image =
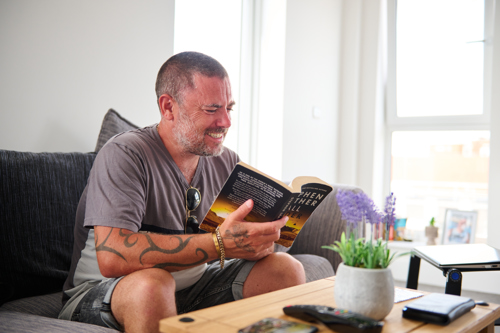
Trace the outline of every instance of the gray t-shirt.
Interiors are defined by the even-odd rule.
[[[199,221],[203,219],[235,165],[239,160],[237,154],[226,148],[220,157],[201,157],[191,184],[188,183],[161,140],[155,125],[146,128],[125,132],[114,137],[103,147],[96,158],[77,210],[75,230],[75,242],[70,273],[64,286],[65,300],[83,291],[104,278],[100,273],[97,263],[93,230],[93,226],[105,226],[128,229],[134,232],[152,232],[166,234],[183,234],[186,216],[185,203],[185,192],[191,186],[199,189],[202,198],[201,203],[191,215],[197,216]],[[205,270],[205,264],[173,274],[179,290],[196,282]]]

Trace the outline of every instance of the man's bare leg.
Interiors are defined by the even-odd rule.
[[[305,274],[304,269],[301,263],[290,255],[280,252],[273,253],[257,262],[250,272],[243,286],[243,297],[245,298],[305,283]]]
[[[115,319],[124,327],[126,332],[130,333],[135,332],[158,332],[160,319],[177,315],[175,296],[175,282],[171,274],[163,270],[153,268],[134,272],[120,280],[116,286],[112,295],[111,308]]]

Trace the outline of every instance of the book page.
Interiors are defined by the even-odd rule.
[[[314,184],[312,183],[318,184],[322,184],[330,187],[332,186],[328,183],[316,177],[308,176],[299,176],[294,179],[289,185],[291,189],[295,192],[300,192],[302,188],[303,185],[308,184]]]

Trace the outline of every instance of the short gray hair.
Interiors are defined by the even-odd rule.
[[[158,73],[155,88],[158,102],[159,97],[164,94],[168,94],[174,98],[179,104],[183,104],[183,95],[187,88],[194,88],[194,80],[195,74],[200,74],[207,77],[218,77],[224,80],[228,75],[225,69],[218,61],[211,57],[201,53],[195,52],[182,52],[171,57],[163,64]]]

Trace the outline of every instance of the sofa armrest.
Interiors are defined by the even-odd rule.
[[[345,222],[341,218],[341,211],[337,204],[336,197],[338,190],[349,190],[357,193],[362,191],[360,188],[352,186],[334,184],[333,191],[329,194],[318,208],[313,213],[304,225],[294,242],[292,246],[288,251],[289,254],[314,254],[324,257],[329,260],[335,271],[342,260],[339,254],[331,250],[323,249],[320,246],[333,244],[335,240],[340,240],[342,232],[345,232]]]

